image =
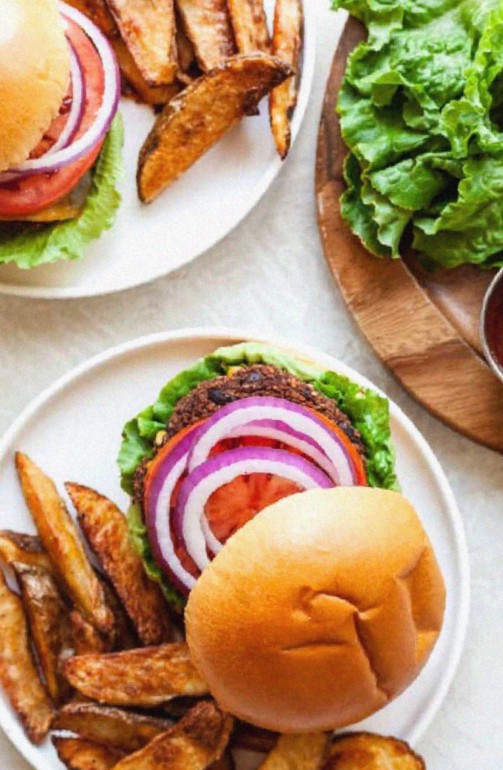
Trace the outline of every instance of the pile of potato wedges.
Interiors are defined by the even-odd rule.
[[[53,482],[27,455],[16,453],[16,466],[23,495],[37,531],[37,536],[3,530],[0,537],[0,682],[31,741],[40,744],[49,734],[62,763],[70,770],[234,770],[234,750],[244,749],[265,754],[260,770],[346,770],[371,769],[424,770],[424,763],[403,742],[362,733],[335,738],[323,732],[300,735],[279,735],[237,720],[221,710],[210,695],[208,687],[191,662],[181,618],[171,618],[167,604],[157,584],[149,580],[129,537],[127,519],[114,503],[89,487],[74,483],[65,484],[67,494],[76,511],[77,525]]]
[[[149,203],[191,166],[243,117],[257,114],[259,102],[268,94],[270,119],[273,136],[280,158],[286,158],[291,144],[291,120],[296,105],[300,81],[304,26],[303,0],[276,0],[271,36],[262,0],[68,0],[71,4],[91,18],[106,35],[114,49],[122,75],[124,92],[160,111],[139,155],[137,178],[138,195],[144,203]]]

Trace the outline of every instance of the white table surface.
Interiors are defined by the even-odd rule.
[[[317,75],[307,117],[297,144],[279,178],[250,216],[224,241],[189,266],[151,285],[102,298],[53,302],[0,297],[0,429],[5,429],[26,405],[53,380],[93,354],[134,337],[157,331],[193,326],[244,326],[318,346],[362,372],[385,390],[415,422],[438,455],[454,489],[466,524],[472,567],[472,612],[466,647],[455,682],[439,714],[418,747],[431,770],[501,770],[503,760],[503,458],[472,443],[443,426],[409,398],[379,362],[350,317],[325,265],[316,225],[313,183],[316,136],[324,87],[343,17],[327,11],[328,0],[305,0],[318,3]],[[4,770],[27,770],[28,765],[0,733],[0,767]]]

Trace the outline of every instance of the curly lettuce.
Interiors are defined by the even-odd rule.
[[[392,489],[398,488],[390,429],[388,400],[373,390],[361,387],[342,375],[331,371],[323,372],[308,363],[295,359],[283,351],[260,343],[247,342],[220,349],[178,374],[165,385],[154,404],[150,405],[125,425],[118,460],[122,485],[128,493],[132,494],[134,473],[141,462],[153,456],[156,436],[163,431],[179,400],[201,383],[225,374],[234,367],[256,364],[267,364],[275,366],[294,375],[334,401],[349,418],[360,433],[365,447],[368,481],[371,486]],[[183,609],[183,599],[156,564],[154,558],[141,512],[137,505],[132,505],[128,516],[131,538],[144,563],[147,574],[160,585],[167,599],[175,609]]]
[[[370,252],[380,257],[400,258],[411,231],[415,248],[426,267],[453,267],[469,262],[485,267],[503,266],[503,197],[500,192],[503,169],[503,0],[334,0],[333,8],[345,8],[367,26],[368,38],[351,53],[337,103],[343,138],[350,151],[345,168],[346,191],[341,200],[342,214]]]
[[[82,258],[89,243],[113,225],[122,198],[116,187],[123,173],[122,160],[123,128],[121,116],[117,115],[105,140],[98,159],[92,172],[92,184],[82,213],[75,219],[54,224],[38,225],[17,225],[13,228],[11,224],[0,224],[0,264],[15,263],[20,269],[28,269],[41,265],[66,260],[77,260]]]

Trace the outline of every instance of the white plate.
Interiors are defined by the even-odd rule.
[[[54,478],[60,489],[65,480],[77,481],[96,488],[125,507],[128,499],[120,489],[116,459],[123,424],[153,400],[168,379],[220,345],[261,338],[251,334],[220,330],[189,330],[144,337],[108,351],[79,366],[48,389],[27,408],[6,434],[0,446],[0,527],[30,532],[34,529],[20,492],[14,469],[13,456],[18,449],[27,453]],[[446,694],[460,657],[467,622],[469,598],[469,567],[462,522],[448,482],[431,449],[411,422],[396,405],[391,403],[391,422],[397,457],[397,469],[403,490],[416,507],[435,548],[447,586],[448,597],[444,628],[433,654],[420,676],[402,696],[362,724],[367,729],[398,736],[413,743],[420,737],[434,716]],[[40,747],[33,746],[25,736],[5,697],[0,692],[0,725],[25,758],[40,770],[54,770],[60,766],[49,740]],[[319,363],[321,367],[334,369],[367,386],[372,384],[340,362],[316,350],[302,347],[297,353]],[[283,339],[273,343],[288,347]]]
[[[259,116],[244,120],[185,174],[150,205],[143,205],[138,200],[135,181],[138,152],[153,122],[152,110],[123,99],[121,108],[125,124],[124,157],[126,176],[120,186],[123,199],[114,227],[91,244],[84,259],[73,263],[62,262],[25,271],[11,265],[0,266],[0,292],[22,296],[45,298],[62,298],[96,296],[130,288],[163,276],[189,262],[213,246],[238,225],[257,203],[280,171],[282,163],[275,149],[269,125],[267,99],[262,102]],[[316,3],[309,0],[305,4],[305,38],[303,71],[298,103],[292,123],[292,144],[296,138],[306,110],[313,79],[315,56]],[[274,0],[266,0],[265,5],[271,19],[274,6]]]

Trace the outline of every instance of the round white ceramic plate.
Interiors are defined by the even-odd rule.
[[[126,496],[120,489],[116,458],[124,423],[156,398],[159,390],[169,378],[221,345],[259,337],[225,329],[219,330],[189,330],[144,337],[108,351],[81,365],[58,381],[31,404],[8,431],[0,445],[0,527],[32,532],[34,528],[20,492],[14,469],[14,451],[20,450],[30,455],[56,482],[61,490],[64,481],[76,481],[96,488],[125,508],[127,504]],[[444,628],[433,654],[420,676],[401,697],[361,725],[367,729],[398,736],[413,743],[419,738],[436,713],[452,680],[461,653],[467,620],[469,599],[469,568],[462,522],[446,477],[428,445],[411,422],[396,405],[391,403],[391,423],[397,458],[397,470],[403,490],[416,507],[435,548],[447,586],[448,597]],[[0,725],[22,754],[39,770],[54,770],[60,766],[49,740],[40,747],[33,746],[27,739],[5,696],[0,692]],[[297,353],[319,363],[324,368],[337,370],[363,385],[372,386],[368,381],[340,362],[316,350],[301,347]],[[290,347],[284,340],[274,340],[273,344]]]
[[[243,120],[183,176],[149,205],[141,204],[137,196],[135,180],[138,152],[154,120],[152,111],[129,100],[122,100],[121,107],[125,125],[124,159],[126,175],[120,186],[123,199],[114,227],[90,245],[84,259],[70,263],[62,262],[25,271],[11,265],[0,266],[0,292],[22,296],[44,298],[63,298],[95,296],[130,288],[160,277],[182,266],[212,247],[233,229],[254,207],[280,171],[282,163],[275,149],[269,125],[267,99],[262,102],[259,116]],[[316,3],[309,1],[305,3],[305,43],[301,87],[292,125],[292,144],[296,138],[305,113],[312,85],[315,57]],[[265,0],[266,9],[271,19],[275,0]]]

